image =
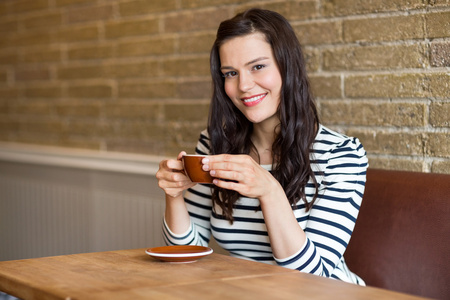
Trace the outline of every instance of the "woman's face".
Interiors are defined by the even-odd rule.
[[[237,108],[245,115],[248,120],[256,125],[267,125],[275,127],[279,124],[277,112],[280,101],[280,95],[282,83],[282,78],[275,60],[271,46],[266,40],[264,35],[260,33],[254,33],[244,36],[233,38],[225,42],[219,49],[221,67],[221,71],[225,79],[225,92]]]

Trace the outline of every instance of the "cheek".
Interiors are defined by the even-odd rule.
[[[282,82],[280,74],[274,73],[267,76],[264,79],[264,85],[265,87],[273,92],[279,92],[281,89]]]
[[[234,98],[235,90],[232,84],[228,81],[227,83],[227,80],[224,84],[224,88],[225,92],[230,99],[233,99]]]

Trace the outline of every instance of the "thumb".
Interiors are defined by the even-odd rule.
[[[178,154],[177,159],[177,160],[181,161],[183,156],[187,154],[185,151],[182,151]]]

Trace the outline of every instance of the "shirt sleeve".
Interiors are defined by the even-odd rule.
[[[211,184],[197,184],[185,192],[184,198],[187,209],[190,216],[191,222],[189,229],[184,234],[174,234],[169,228],[164,219],[163,226],[163,235],[166,245],[194,245],[207,246],[211,237],[210,220],[212,211],[211,188]],[[208,155],[210,152],[209,139],[205,130],[201,134],[195,150],[196,154]]]
[[[365,150],[357,138],[348,138],[330,149],[327,154],[327,162],[319,188],[319,194],[309,214],[304,230],[307,238],[305,243],[299,251],[290,257],[282,259],[275,259],[279,265],[293,269],[326,277],[333,277],[334,271],[340,263],[353,231],[361,203],[365,185],[368,163]]]

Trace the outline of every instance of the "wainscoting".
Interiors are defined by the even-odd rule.
[[[0,260],[9,260],[78,253],[162,246],[161,225],[164,208],[164,195],[157,185],[155,175],[159,162],[163,158],[138,155],[129,155],[67,150],[53,148],[5,144],[0,144]]]

